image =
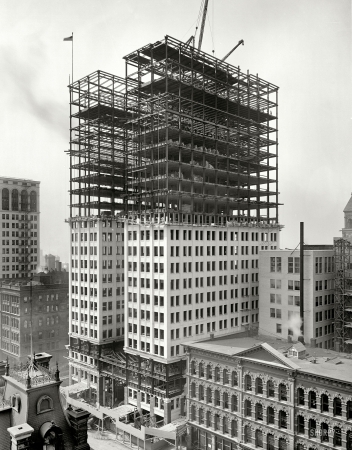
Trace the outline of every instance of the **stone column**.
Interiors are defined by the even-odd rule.
[[[126,385],[124,388],[124,403],[127,404],[128,404],[128,388]],[[98,381],[98,385],[99,387],[99,383]]]
[[[69,364],[69,386],[73,385],[72,384],[72,375],[73,369],[72,371],[72,366],[73,365]]]
[[[11,437],[11,450],[17,450],[21,449],[26,450],[31,448],[31,443],[30,439],[32,434],[34,430],[31,426],[26,423],[8,428],[7,430]]]
[[[164,424],[167,424],[171,422],[171,402],[169,398],[165,398],[164,401]]]
[[[267,423],[267,407],[264,403],[263,408],[263,423],[266,427]],[[264,448],[266,448],[265,445]]]
[[[102,386],[102,402],[103,406],[106,406],[106,377],[104,376],[103,375],[100,379]]]
[[[97,382],[97,404],[98,406],[102,404],[104,404],[103,401],[103,396],[104,382],[103,384],[104,378],[99,376],[98,375]]]
[[[304,435],[306,439],[309,439],[310,435],[309,437],[309,419],[304,418]]]
[[[316,411],[320,413],[321,411],[321,397],[317,392],[316,399]]]
[[[212,434],[212,450],[215,450],[216,448],[216,438],[214,434]]]

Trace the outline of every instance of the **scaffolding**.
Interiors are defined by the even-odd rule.
[[[126,92],[128,102],[135,103],[136,116],[127,122],[131,136],[127,146],[130,164],[128,183],[131,203],[130,212],[143,215],[164,214],[169,221],[199,223],[218,223],[222,219],[274,224],[278,224],[278,144],[277,131],[278,87],[255,76],[241,72],[239,67],[234,67],[167,35],[164,40],[149,44],[126,56],[126,79],[135,83],[136,87]]]
[[[335,349],[338,351],[351,353],[352,348],[352,276],[351,253],[351,243],[344,239],[339,239],[334,242],[335,268]]]

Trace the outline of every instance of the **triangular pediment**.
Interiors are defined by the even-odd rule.
[[[236,354],[236,356],[240,356],[242,358],[247,358],[256,361],[292,369],[296,369],[300,367],[297,364],[293,362],[291,358],[288,358],[282,353],[266,343],[261,343],[256,346]]]

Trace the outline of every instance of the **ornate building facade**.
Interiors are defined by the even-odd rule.
[[[185,345],[188,357],[188,392],[187,396],[188,414],[188,431],[192,444],[191,448],[201,449],[208,448],[226,450],[234,450],[256,448],[264,448],[270,450],[320,450],[334,447],[352,449],[352,404],[350,392],[352,382],[348,374],[352,369],[352,360],[344,358],[337,358],[334,352],[316,348],[307,350],[303,345],[274,341],[269,344],[257,338],[232,337],[227,339],[218,339]]]

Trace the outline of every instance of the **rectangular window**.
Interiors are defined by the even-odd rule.
[[[273,272],[281,272],[281,257],[270,257],[270,271]]]

